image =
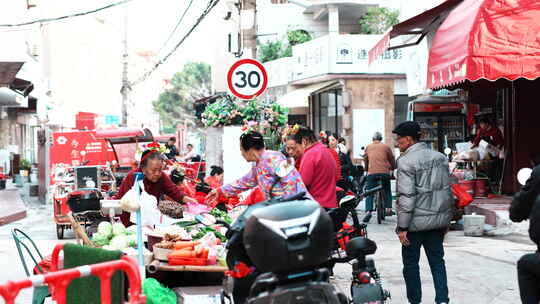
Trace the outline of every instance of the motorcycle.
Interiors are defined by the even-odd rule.
[[[350,239],[346,245],[347,256],[336,258],[331,257],[336,244],[335,223],[331,217],[317,202],[305,198],[302,193],[286,199],[276,199],[249,206],[232,225],[226,235],[229,240],[227,244],[228,251],[227,260],[230,269],[221,294],[221,303],[243,303],[254,304],[277,303],[321,303],[342,304],[351,303],[347,296],[330,283],[329,269],[335,263],[353,263],[351,290],[352,303],[358,304],[377,303],[384,303],[389,294],[383,290],[373,260],[365,257],[375,253],[377,244],[363,236]]]

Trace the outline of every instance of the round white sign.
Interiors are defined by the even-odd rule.
[[[229,70],[227,80],[229,88],[232,94],[241,99],[251,99],[260,95],[264,92],[268,84],[268,75],[263,65],[258,61],[251,59],[242,59],[235,63]]]

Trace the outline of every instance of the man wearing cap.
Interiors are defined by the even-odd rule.
[[[397,232],[402,246],[403,273],[406,284],[408,301],[412,304],[421,304],[422,295],[419,265],[420,251],[423,246],[430,265],[436,293],[435,303],[440,304],[449,303],[446,271],[444,257],[443,239],[453,216],[454,204],[449,181],[449,168],[447,158],[442,154],[428,148],[426,144],[420,142],[420,127],[417,122],[408,121],[398,125],[393,131],[396,136],[397,145],[402,153],[397,162],[397,188],[398,198],[396,203],[398,218]]]

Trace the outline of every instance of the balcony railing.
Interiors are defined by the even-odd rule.
[[[284,85],[297,81],[328,74],[406,74],[406,67],[404,63],[402,50],[396,50],[388,51],[381,55],[380,59],[370,65],[368,63],[368,51],[381,37],[381,35],[327,35],[293,47],[293,56],[288,58],[283,58],[273,61],[264,63],[270,75],[269,87]]]

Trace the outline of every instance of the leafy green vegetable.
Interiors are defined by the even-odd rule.
[[[232,224],[232,220],[228,213],[217,208],[215,208],[210,211],[210,214],[219,219],[221,219],[227,223],[228,224]]]
[[[198,222],[196,221],[182,221],[175,223],[175,224],[181,227],[188,228],[186,227],[192,226],[198,224]]]
[[[129,247],[137,247],[137,236],[135,235],[128,235],[126,236],[127,242]]]
[[[213,228],[209,227],[202,227],[204,228],[200,228],[200,231],[194,235],[192,237],[193,240],[197,240],[201,238],[205,235],[210,232],[212,233],[224,243],[227,241],[227,238],[222,234]]]
[[[92,237],[92,242],[96,244],[94,245],[100,246],[104,246],[109,244],[109,242],[110,238],[106,235],[102,234],[98,232],[99,233],[94,233]]]
[[[128,241],[127,236],[122,234],[114,237],[113,238],[110,243],[111,247],[112,247],[117,250],[122,250],[128,247]]]
[[[109,238],[113,236],[113,228],[110,222],[104,221],[100,223],[99,223],[97,231],[100,234]]]
[[[112,225],[112,232],[114,236],[123,235],[127,234],[126,233],[126,229],[125,226],[121,223],[116,223]]]

